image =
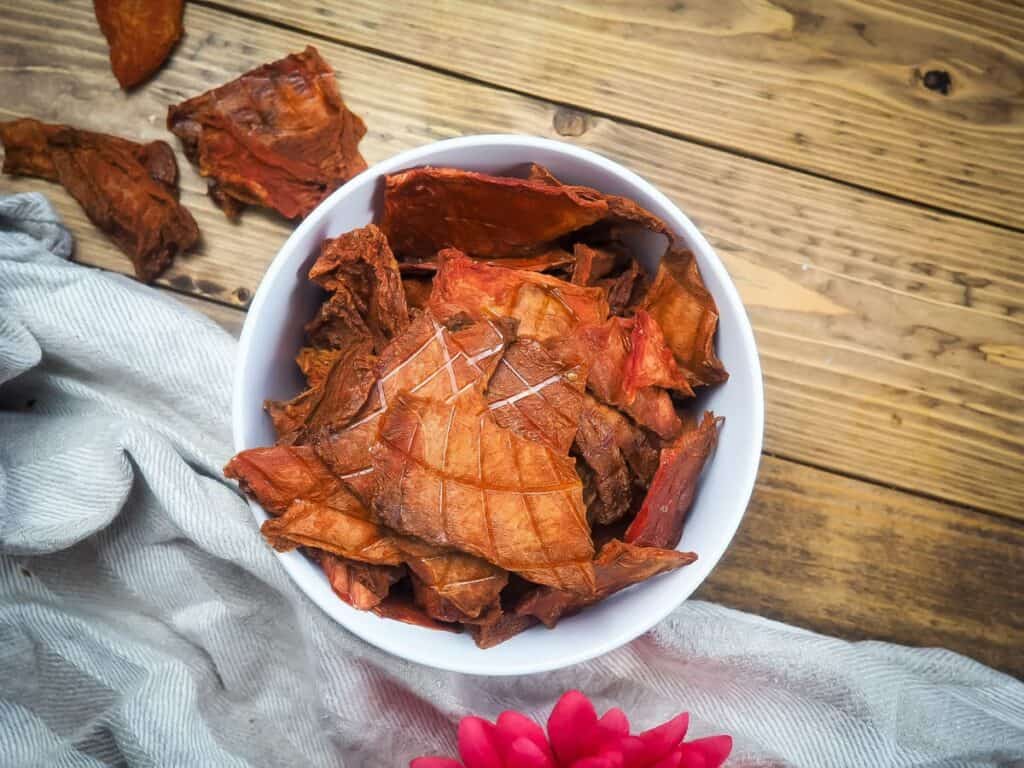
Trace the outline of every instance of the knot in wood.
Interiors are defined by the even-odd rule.
[[[563,107],[556,110],[553,120],[553,126],[558,135],[575,137],[582,136],[588,128],[586,115],[578,111]]]
[[[943,95],[948,95],[951,85],[951,78],[948,72],[943,70],[928,70],[923,77],[923,84],[927,89],[941,93]]]

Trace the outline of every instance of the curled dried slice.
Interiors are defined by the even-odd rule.
[[[5,149],[4,172],[11,174],[31,175],[60,182],[82,207],[91,221],[108,235],[132,261],[136,276],[141,281],[150,282],[169,266],[174,257],[193,248],[198,241],[200,231],[190,213],[177,200],[177,169],[170,146],[163,142],[141,144],[120,138],[59,125],[44,124],[29,118],[0,124],[0,137]]]
[[[541,442],[561,453],[567,453],[572,444],[579,424],[586,378],[586,364],[578,359],[568,360],[554,353],[536,339],[522,338],[511,344],[502,357],[489,382],[486,394],[489,409],[497,423],[528,439]]]
[[[375,351],[380,352],[387,343],[405,330],[409,323],[409,315],[397,263],[380,229],[372,224],[324,241],[320,255],[310,270],[309,277],[331,293],[343,291],[350,297],[356,310],[374,339]]]
[[[345,602],[360,610],[371,610],[380,605],[388,596],[391,586],[403,577],[403,569],[386,566],[378,566],[346,560],[326,552],[316,552],[316,557],[334,592]]]
[[[625,534],[625,540],[638,546],[675,547],[681,538],[685,518],[692,504],[700,474],[717,441],[718,429],[722,420],[708,411],[698,426],[682,434],[674,444],[662,449],[658,467],[642,506]]]
[[[382,227],[396,253],[404,260],[427,260],[444,248],[456,248],[473,256],[496,258],[527,255],[544,249],[553,241],[569,233],[604,219],[610,210],[606,201],[581,195],[577,190],[590,190],[568,186],[556,187],[528,180],[493,176],[449,168],[419,168],[387,176]]]
[[[456,622],[477,620],[490,610],[497,606],[501,592],[508,582],[508,573],[486,561],[468,554],[440,548],[409,537],[403,537],[402,546],[405,561],[414,577],[414,589],[418,603],[435,619]]]
[[[664,332],[665,340],[692,386],[715,384],[726,380],[729,376],[714,350],[714,337],[718,322],[718,312],[714,299],[704,286],[694,254],[688,250],[671,249],[664,256],[655,279],[641,305],[654,319]]]
[[[658,452],[645,432],[614,409],[604,406],[591,397],[586,395],[575,439],[576,450],[591,471],[590,478],[595,498],[588,503],[588,514],[593,523],[605,525],[621,519],[632,507],[635,487],[648,485],[658,464]]]
[[[334,73],[312,45],[304,51],[257,68],[224,85],[169,108],[166,127],[181,139],[188,158],[198,164],[200,174],[210,179],[210,195],[231,219],[237,216],[246,203],[271,207],[287,218],[303,217],[339,186],[367,167],[357,147],[366,130],[362,120],[347,108],[340,95]]]
[[[152,0],[148,2],[136,0],[94,0],[95,14],[100,27],[110,47],[111,68],[121,87],[126,90],[145,81],[160,67],[182,35],[183,31],[182,23],[184,0]]]
[[[606,249],[598,249],[583,243],[575,243],[573,252],[575,259],[571,282],[578,285],[589,286],[597,285],[600,280],[609,276],[615,269],[622,257],[619,253]]]
[[[507,613],[503,613],[493,621],[488,623],[468,625],[468,629],[478,647],[482,649],[487,649],[500,644],[525,631],[539,622],[532,616],[523,616]]]
[[[296,358],[296,362],[306,380],[310,388],[315,388],[324,382],[334,363],[343,352],[340,348],[306,346],[300,349],[299,353]]]
[[[695,553],[630,544],[614,539],[604,545],[594,562],[596,590],[593,596],[581,596],[548,587],[540,587],[528,594],[516,607],[516,614],[523,617],[532,617],[553,628],[563,616],[576,612],[620,590],[660,574],[672,571],[690,564],[698,559]]]
[[[371,610],[380,617],[426,628],[459,633],[460,629],[458,625],[439,621],[429,616],[423,609],[416,605],[410,595],[404,594],[400,595],[390,595]]]
[[[573,265],[576,260],[576,256],[559,247],[554,247],[539,253],[524,257],[492,258],[470,258],[474,261],[491,266],[499,266],[512,269],[543,272]],[[404,262],[399,266],[404,274],[430,274],[436,272],[438,268],[438,261],[433,259],[419,261]]]
[[[603,322],[608,314],[608,306],[602,289],[578,286],[548,275],[522,270],[515,270],[476,262],[457,251],[449,250],[439,255],[440,267],[435,278],[429,306],[437,317],[443,319],[458,313],[467,313],[475,318],[512,317],[518,321],[518,335],[543,340],[568,338],[582,325]]]
[[[296,501],[300,499],[311,501],[325,500],[336,490],[337,484],[335,477],[309,446],[292,446],[276,445],[245,450],[234,456],[224,468],[225,477],[237,480],[243,491],[258,502],[269,514],[282,514]]]
[[[371,449],[376,477],[375,511],[389,526],[437,545],[460,549],[485,559],[528,580],[588,595],[593,589],[592,544],[582,500],[581,485],[572,460],[539,443],[531,442],[496,424],[479,392],[472,388],[453,400],[426,399],[406,392],[398,395],[381,421],[376,445]]]
[[[304,442],[306,437],[332,425],[345,426],[365,404],[371,388],[376,380],[374,358],[371,353],[370,341],[367,339],[343,348],[333,359],[331,366],[321,382],[288,402],[268,401],[265,406],[273,421],[279,442],[286,444]]]

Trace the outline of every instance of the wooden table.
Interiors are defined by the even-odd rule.
[[[948,647],[1020,676],[1024,667],[1024,8],[996,0],[852,0],[846,2],[707,0],[664,2],[522,0],[485,5],[471,0],[403,3],[399,12],[371,0],[226,0],[187,3],[184,40],[155,80],[126,96],[109,71],[106,46],[87,0],[27,0],[6,6],[0,26],[0,116],[35,116],[137,138],[174,140],[163,128],[167,106],[312,42],[336,69],[346,101],[370,126],[361,149],[370,163],[435,139],[480,132],[523,132],[576,142],[622,162],[660,186],[707,234],[739,286],[756,330],[767,388],[767,433],[760,479],[746,519],[730,552],[697,596],[842,637]],[[168,271],[158,284],[237,333],[260,276],[293,226],[273,215],[251,209],[233,226],[205,196],[205,185],[182,155],[183,199],[203,229],[203,247]],[[40,190],[52,198],[76,235],[78,262],[127,273],[128,263],[56,184],[2,177],[0,191]]]

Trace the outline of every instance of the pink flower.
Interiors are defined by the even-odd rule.
[[[612,708],[599,718],[590,700],[578,691],[569,691],[559,700],[549,718],[547,733],[531,719],[518,712],[508,711],[501,714],[495,724],[476,716],[463,718],[458,729],[458,747],[462,762],[443,757],[420,757],[410,762],[410,768],[719,768],[732,750],[732,737],[724,735],[683,742],[690,718],[684,713],[653,729],[631,736],[628,718],[620,709]]]

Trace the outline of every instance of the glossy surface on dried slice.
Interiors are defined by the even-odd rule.
[[[336,478],[309,446],[290,446],[276,445],[245,450],[234,456],[224,468],[225,477],[237,480],[243,491],[258,502],[269,514],[282,514],[299,498],[311,501],[327,499],[336,488]]]
[[[391,586],[400,580],[404,574],[403,569],[387,566],[378,566],[355,562],[338,557],[327,552],[317,551],[313,555],[323,570],[334,592],[345,602],[360,610],[370,610],[377,606],[388,596]]]
[[[444,550],[416,539],[404,537],[402,545],[405,561],[416,580],[414,584],[418,604],[432,617],[439,620],[454,622],[476,620],[489,610],[497,606],[501,592],[508,582],[508,573],[486,561],[474,556],[451,550]]]
[[[533,255],[518,257],[496,258],[481,258],[469,257],[474,261],[487,265],[504,267],[512,269],[543,272],[561,267],[565,267],[575,264],[576,256],[558,247],[554,247]],[[438,270],[438,262],[435,258],[411,262],[403,262],[399,265],[403,273],[411,275],[419,274],[430,275]]]
[[[191,249],[198,242],[199,232],[193,217],[177,200],[177,170],[170,147],[162,142],[141,144],[117,137],[24,119],[0,125],[0,136],[5,148],[4,172],[13,174],[30,175],[59,181],[81,206],[93,223],[107,234],[132,261],[137,279],[147,282],[152,281],[169,265],[175,256]]]
[[[517,615],[534,617],[549,627],[553,627],[564,615],[576,612],[620,590],[648,579],[656,575],[672,571],[696,561],[697,554],[653,547],[648,547],[626,543],[613,539],[603,546],[594,563],[596,593],[592,596],[579,596],[548,587],[538,588],[528,595],[516,608]]]
[[[400,565],[405,561],[397,535],[373,521],[361,502],[339,483],[335,481],[333,490],[326,500],[316,502],[300,500],[293,503],[282,516],[270,518],[263,523],[261,531],[269,543],[279,551],[288,551],[299,546],[313,547],[345,558],[378,565]]]
[[[435,278],[429,306],[437,317],[442,319],[462,311],[478,318],[497,317],[512,317],[519,321],[518,335],[543,340],[564,339],[570,336],[582,325],[603,322],[609,313],[607,303],[602,289],[577,286],[549,275],[523,270],[514,270],[475,262],[457,251],[447,251],[440,255],[440,267]]]
[[[346,425],[365,404],[369,393],[376,380],[375,368],[370,343],[368,339],[339,350],[323,380],[291,401],[284,403],[268,401],[265,406],[272,419],[279,442],[286,444],[304,442],[307,436],[331,425]]]
[[[594,524],[608,524],[620,519],[631,509],[635,486],[646,486],[652,478],[658,463],[658,452],[645,432],[616,410],[603,405],[590,396],[585,397],[575,441],[576,450],[591,471],[590,480],[596,497],[588,503],[588,515]]]
[[[579,423],[586,377],[586,365],[582,360],[561,360],[536,339],[522,338],[511,344],[502,357],[489,382],[486,393],[488,406],[496,422],[527,439],[542,442],[560,453],[567,453],[572,444]]]
[[[110,59],[112,71],[123,89],[127,89],[145,81],[160,67],[182,35],[183,30],[182,23],[184,0],[94,0],[94,9],[98,23],[110,47]]]
[[[505,257],[526,255],[541,250],[558,238],[606,218],[609,208],[606,201],[581,196],[574,186],[554,186],[522,179],[492,176],[450,168],[419,168],[387,176],[382,227],[396,253],[403,259],[420,260],[431,259],[440,249],[455,248],[476,257]]]
[[[168,108],[167,128],[181,139],[188,158],[198,164],[201,175],[210,178],[210,195],[233,218],[245,204],[257,204],[275,209],[288,219],[305,216],[337,187],[367,167],[357,147],[366,130],[362,120],[345,107],[333,71],[312,46],[301,52],[255,69],[222,86]]]
[[[625,540],[638,546],[675,547],[681,538],[685,518],[692,504],[701,472],[715,445],[721,420],[708,411],[698,426],[686,432],[672,445],[662,450],[658,467],[642,506],[626,533]]]
[[[589,593],[593,588],[592,558],[593,549],[582,501],[581,485],[572,460],[538,443],[531,442],[498,425],[488,411],[483,397],[473,388],[449,402],[402,393],[393,400],[379,427],[378,442],[372,450],[377,482],[374,509],[384,522],[400,531],[435,544],[467,551],[535,582],[552,585],[574,592]]]
[[[447,325],[438,322],[430,312],[423,312],[382,353],[373,367],[376,378],[366,403],[350,425],[325,428],[311,439],[321,457],[367,502],[372,495],[373,481],[369,449],[376,440],[378,420],[398,392],[407,391],[444,399],[479,381],[485,381],[490,377],[506,346],[515,337],[510,324],[504,321],[464,322],[464,318],[454,318]]]
[[[374,339],[375,351],[380,352],[387,343],[405,330],[409,323],[409,315],[397,263],[380,229],[373,224],[324,241],[320,255],[310,270],[309,278],[333,294],[344,289],[351,296],[355,307]]]
[[[608,207],[608,219],[616,223],[633,224],[671,238],[672,234],[667,224],[632,200],[625,197],[604,194],[592,188],[577,186],[573,187],[582,197],[605,202]],[[567,187],[544,166],[534,163],[530,167],[528,179],[552,187]]]
[[[636,375],[647,369],[644,359],[634,359],[632,338],[635,322],[633,318],[612,317],[604,324],[583,328],[579,335],[589,351],[591,362],[587,383],[588,388],[603,402],[623,409],[636,421],[669,441],[678,436],[682,429],[682,424],[667,392],[663,388],[655,386],[635,387],[650,374]]]
[[[503,613],[494,622],[483,624],[471,625],[467,627],[477,646],[482,649],[487,649],[498,645],[527,630],[539,622],[535,617]]]
[[[714,351],[714,337],[718,321],[718,312],[714,299],[704,286],[694,255],[690,251],[675,249],[665,254],[655,279],[641,305],[654,318],[665,334],[665,339],[692,386],[715,384],[726,380],[729,376]]]

